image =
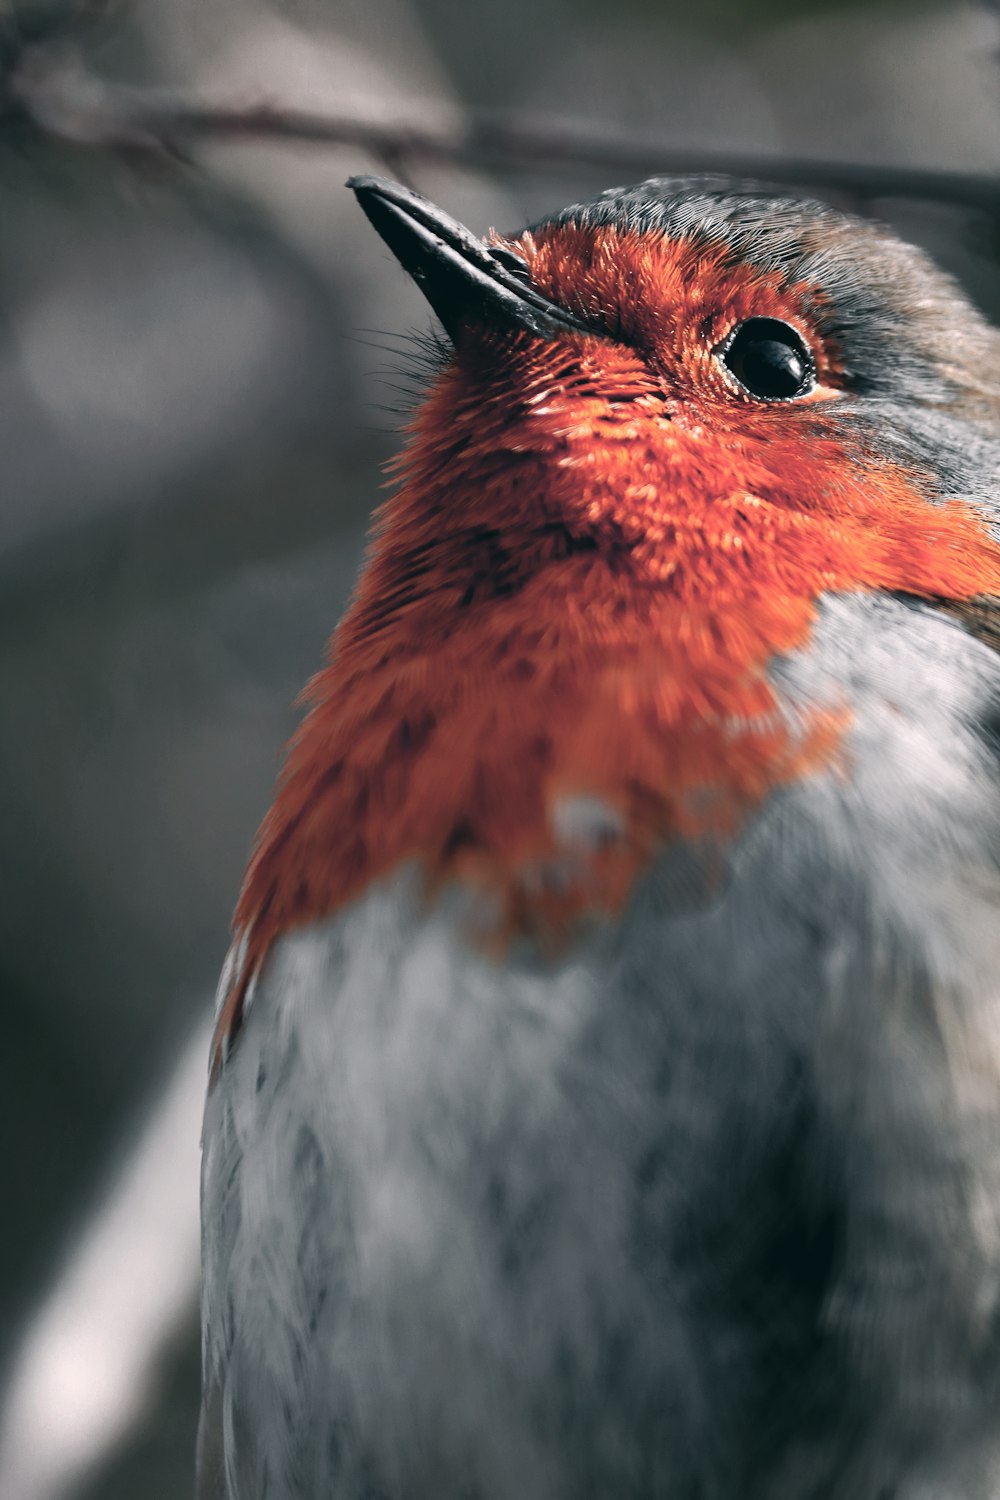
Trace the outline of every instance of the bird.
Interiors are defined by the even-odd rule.
[[[567,207],[516,234],[478,236],[407,186],[365,175],[348,183],[376,233],[427,297],[441,331],[351,602],[335,630],[249,861],[219,990],[203,1135],[201,1500],[986,1500],[1000,1493],[1000,336],[947,274],[885,226],[767,184],[716,177],[658,177]]]

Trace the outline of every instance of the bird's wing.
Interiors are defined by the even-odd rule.
[[[252,1500],[261,1493],[261,1479],[250,1456],[252,1445],[234,1438],[233,1429],[240,1426],[238,1416],[234,1421],[227,1418],[225,1393],[222,1387],[215,1383],[204,1391],[197,1439],[195,1500]]]
[[[958,620],[969,634],[1000,653],[1000,597],[981,597],[969,600],[952,600],[936,599],[932,601],[920,601],[927,607],[931,607]]]

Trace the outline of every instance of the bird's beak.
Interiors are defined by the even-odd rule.
[[[546,340],[569,333],[592,333],[596,331],[541,294],[530,282],[528,269],[512,251],[489,246],[424,197],[388,179],[369,175],[352,177],[348,182],[372,225],[425,295],[454,343],[463,325],[469,321],[528,331]]]

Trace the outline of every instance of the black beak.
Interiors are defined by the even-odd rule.
[[[371,224],[423,292],[454,343],[467,320],[527,331],[547,339],[571,333],[597,332],[549,300],[531,285],[526,265],[511,251],[490,247],[422,196],[396,183],[377,176],[355,176],[348,181]]]

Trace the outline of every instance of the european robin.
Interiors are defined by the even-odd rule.
[[[204,1399],[199,1494],[234,1500],[992,1500],[1000,1494],[1000,555],[1000,340],[945,275],[883,228],[767,189],[718,179],[654,179],[567,209],[514,237],[480,240],[416,193],[372,176],[350,183],[375,229],[425,292],[450,341],[414,420],[355,595],[334,636],[246,873],[220,997],[204,1136]]]

